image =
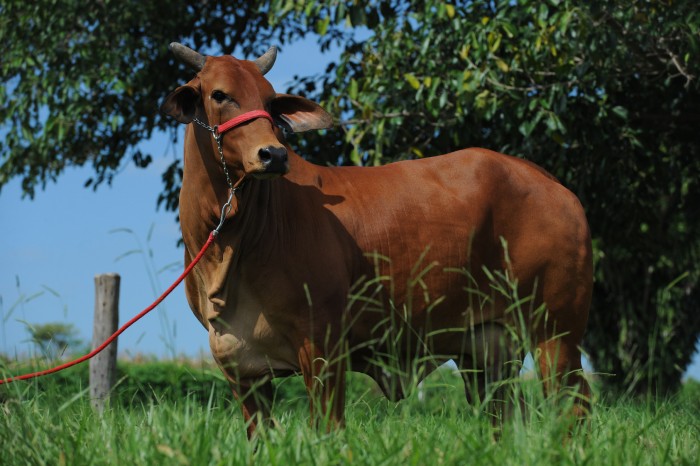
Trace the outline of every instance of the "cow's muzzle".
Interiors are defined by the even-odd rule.
[[[285,147],[268,146],[260,149],[258,155],[262,167],[261,171],[255,174],[256,177],[263,177],[265,178],[282,175],[286,174],[289,170],[288,157],[287,151]]]

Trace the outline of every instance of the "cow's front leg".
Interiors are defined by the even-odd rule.
[[[246,425],[248,438],[252,438],[258,425],[261,423],[267,426],[272,426],[271,413],[271,408],[273,397],[273,389],[270,376],[261,379],[245,380],[238,383],[230,383],[231,388],[234,396],[241,408]]]
[[[335,347],[330,351],[325,351],[309,339],[305,337],[298,353],[298,359],[310,400],[310,413],[312,426],[317,427],[323,422],[326,426],[326,430],[330,431],[333,427],[344,427],[345,390],[346,372],[347,367],[346,356],[337,342]]]

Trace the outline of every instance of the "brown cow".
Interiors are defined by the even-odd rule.
[[[521,347],[514,346],[511,329],[535,346],[547,391],[558,390],[563,382],[581,392],[576,408],[580,416],[587,410],[588,386],[581,373],[580,346],[587,321],[592,285],[591,239],[584,212],[576,196],[535,164],[484,149],[468,149],[441,156],[374,167],[322,167],[306,162],[285,143],[281,129],[300,131],[330,127],[333,119],[318,105],[301,97],[276,93],[263,75],[272,67],[277,51],[273,48],[255,61],[239,60],[231,56],[207,57],[177,43],[170,45],[177,58],[198,72],[196,77],[167,96],[161,110],[187,126],[179,211],[188,264],[217,225],[233,184],[233,198],[218,239],[185,282],[190,308],[208,332],[212,353],[241,403],[250,436],[258,421],[270,418],[271,377],[301,372],[310,394],[312,419],[327,414],[333,424],[343,424],[346,369],[369,373],[389,397],[403,396],[395,375],[415,370],[423,376],[438,364],[452,358],[464,372],[468,399],[484,397],[486,383],[512,374],[513,360],[522,360]],[[239,117],[226,132],[211,128]],[[513,301],[531,295],[523,306],[513,306]]]

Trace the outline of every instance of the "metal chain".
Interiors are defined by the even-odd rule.
[[[211,132],[217,144],[219,154],[225,176],[227,184],[230,190],[234,190],[233,186],[227,167],[224,156],[222,142],[223,135],[218,132],[217,126],[212,127],[205,123],[195,117],[193,121],[201,126]]]
[[[211,132],[215,134],[218,132],[216,127],[212,127],[195,117],[193,117],[193,121],[206,129]]]
[[[219,154],[228,187],[229,187],[229,196],[227,202],[222,207],[220,221],[218,225],[212,233],[217,236],[224,223],[226,216],[230,211],[232,207],[231,203],[234,195],[237,190],[240,189],[240,186],[234,187],[230,177],[224,157],[222,141],[223,135],[218,132],[217,126],[212,127],[205,123],[195,117],[193,121],[204,128],[211,132],[217,144]]]

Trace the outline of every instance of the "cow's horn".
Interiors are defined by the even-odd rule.
[[[277,51],[277,46],[272,46],[268,51],[254,61],[261,73],[264,75],[272,68],[276,59]]]
[[[206,57],[188,47],[176,42],[172,42],[169,47],[179,61],[196,71],[200,71],[203,67],[206,60]]]

